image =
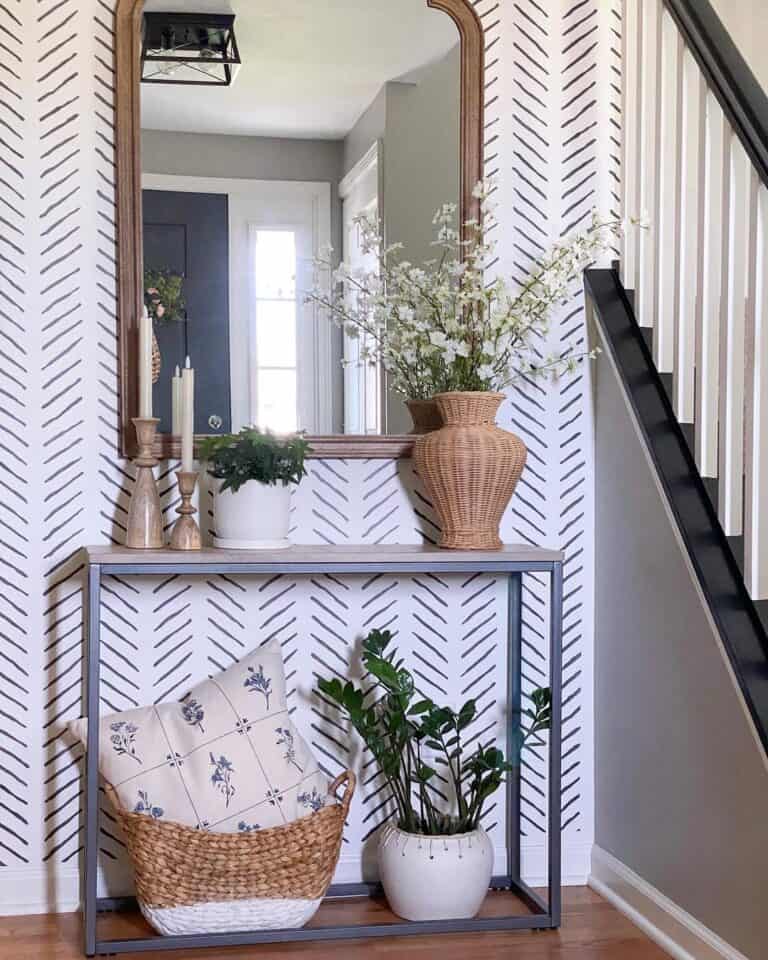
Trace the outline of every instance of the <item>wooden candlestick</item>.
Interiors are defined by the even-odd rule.
[[[180,470],[176,473],[182,503],[175,511],[180,515],[173,528],[170,543],[170,548],[176,550],[201,550],[201,536],[199,527],[193,516],[198,510],[191,504],[198,478],[197,472]]]
[[[156,418],[139,417],[132,421],[136,429],[139,450],[139,454],[134,461],[136,468],[136,477],[128,514],[126,546],[133,549],[158,549],[164,546],[162,511],[153,469],[157,464],[153,449],[159,422]]]

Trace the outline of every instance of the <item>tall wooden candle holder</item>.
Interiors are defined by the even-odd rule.
[[[128,514],[126,546],[132,549],[158,549],[164,547],[162,511],[153,469],[157,464],[153,449],[159,423],[159,418],[136,418],[132,421],[136,429],[139,450],[139,454],[134,461],[137,469],[135,483]]]
[[[176,474],[182,502],[176,511],[180,515],[174,526],[171,537],[170,544],[171,549],[178,550],[201,550],[201,533],[194,516],[197,511],[191,502],[194,495],[198,477],[197,472],[179,470]]]

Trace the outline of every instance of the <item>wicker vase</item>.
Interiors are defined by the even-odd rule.
[[[415,465],[440,519],[442,530],[440,546],[449,549],[484,550],[501,549],[499,525],[525,465],[527,450],[520,438],[497,427],[494,418],[505,395],[491,392],[452,392],[435,396],[444,424],[441,429],[417,438],[414,447]]]
[[[406,404],[410,413],[413,423],[412,435],[419,435],[428,433],[439,429],[444,424],[435,399],[428,400],[408,400]]]

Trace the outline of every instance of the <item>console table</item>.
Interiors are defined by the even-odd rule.
[[[246,931],[239,933],[101,940],[97,936],[97,913],[120,908],[126,902],[97,898],[97,864],[99,825],[98,723],[89,723],[86,765],[86,830],[83,887],[85,950],[87,956],[199,947],[209,948],[289,941],[328,940],[443,933],[556,928],[561,924],[561,796],[562,553],[528,546],[508,546],[497,552],[446,551],[427,546],[293,546],[286,550],[253,552],[211,549],[188,553],[165,550],[140,551],[106,546],[84,548],[88,572],[88,626],[86,715],[91,719],[99,716],[101,586],[105,576],[250,574],[254,575],[369,574],[428,574],[489,573],[508,580],[508,641],[507,742],[510,759],[520,723],[522,687],[521,664],[522,573],[537,572],[550,575],[550,683],[552,694],[552,722],[549,739],[548,856],[548,895],[546,901],[522,881],[520,857],[520,766],[507,780],[507,873],[492,880],[492,889],[509,891],[531,911],[523,915],[415,923],[405,921],[351,926],[315,926],[294,930]],[[329,897],[370,896],[376,885],[343,884],[330,887]]]

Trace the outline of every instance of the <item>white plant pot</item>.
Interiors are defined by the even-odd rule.
[[[391,825],[386,825],[380,835],[378,854],[380,877],[390,908],[402,918],[414,921],[472,918],[477,914],[489,889],[493,866],[493,846],[482,828],[470,833],[452,836],[425,836],[407,833]]]
[[[235,493],[229,489],[216,491],[214,506],[214,516],[216,533],[215,546],[235,549],[276,549],[290,546],[289,536],[291,486],[265,484],[253,480],[246,483]]]

